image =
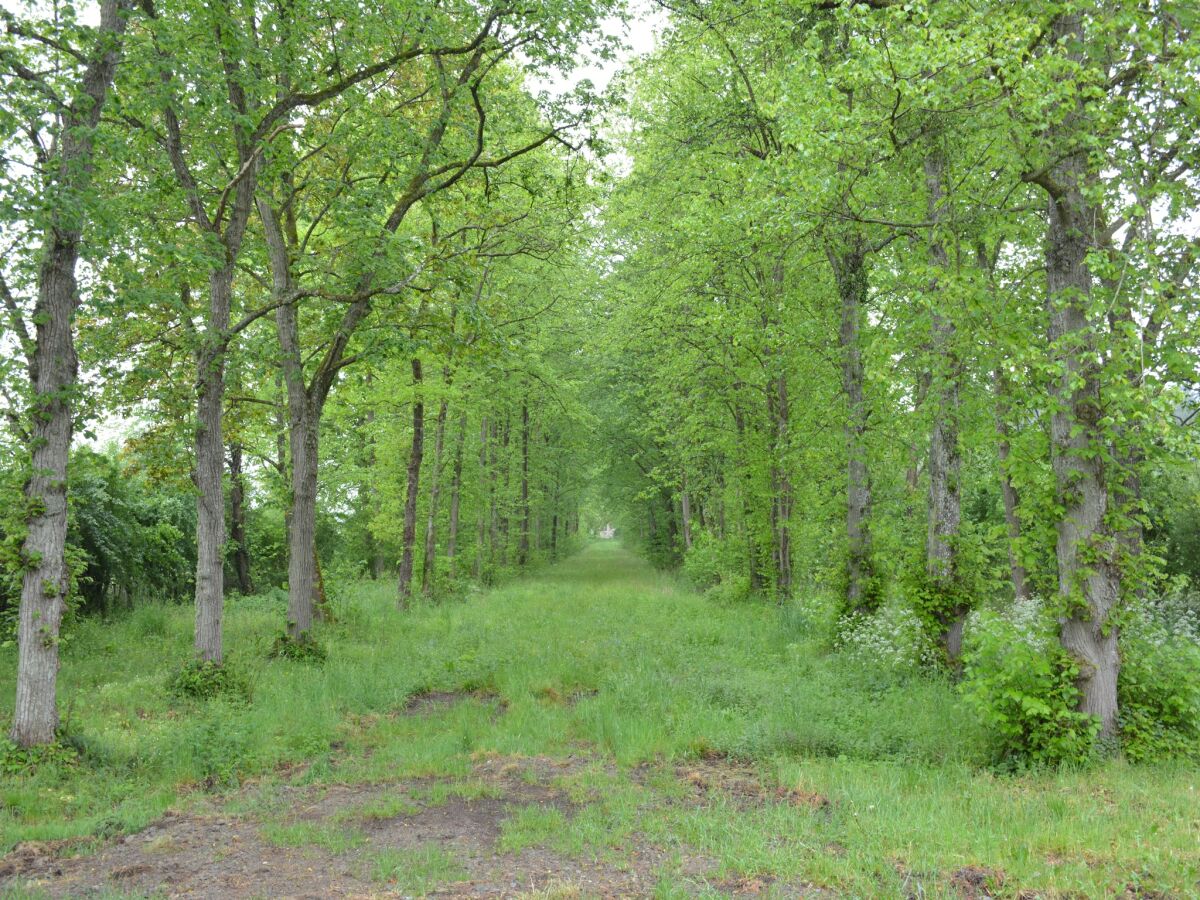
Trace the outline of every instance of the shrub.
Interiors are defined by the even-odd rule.
[[[705,596],[712,601],[721,605],[731,605],[746,601],[751,595],[749,577],[742,575],[731,575],[714,585],[705,592]]]
[[[1121,635],[1122,665],[1118,681],[1119,719],[1123,750],[1130,759],[1137,761],[1159,758],[1200,756],[1200,643],[1197,639],[1198,623],[1189,598],[1176,594],[1154,601],[1144,601],[1131,610]]]
[[[737,580],[739,570],[745,565],[740,552],[731,542],[723,541],[707,531],[698,529],[694,533],[692,547],[685,553],[682,566],[683,574],[697,589],[704,591],[731,580]]]
[[[182,698],[207,700],[220,698],[236,702],[249,702],[251,695],[251,687],[248,677],[239,669],[228,662],[220,664],[210,660],[192,660],[168,678],[167,689],[172,695]]]
[[[28,775],[40,770],[61,769],[74,765],[78,762],[78,753],[70,744],[62,740],[49,744],[26,748],[20,747],[6,736],[0,739],[0,776],[19,776]]]
[[[318,642],[308,633],[304,633],[298,638],[293,638],[285,633],[277,636],[268,655],[273,658],[279,658],[314,664],[323,664],[327,657],[327,652],[324,646]]]
[[[1091,757],[1099,724],[1095,718],[1077,711],[1077,665],[1056,641],[1054,619],[1038,600],[1015,604],[1005,616],[984,610],[970,615],[964,641],[964,695],[994,737],[999,760],[1017,766],[1081,762]]]

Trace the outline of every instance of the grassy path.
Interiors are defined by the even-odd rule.
[[[335,594],[341,621],[321,634],[330,651],[324,666],[266,658],[281,612],[279,597],[233,601],[228,612],[229,646],[255,689],[252,703],[178,701],[164,690],[166,675],[188,655],[190,610],[149,608],[115,624],[83,623],[75,629],[63,673],[64,695],[77,698],[71,727],[84,751],[79,761],[3,778],[0,824],[8,853],[0,872],[13,895],[214,896],[856,896],[1194,896],[1200,893],[1200,830],[1194,769],[1111,766],[1089,772],[998,777],[975,764],[986,748],[950,686],[932,680],[884,682],[807,642],[803,618],[791,610],[713,604],[611,543],[599,543],[554,568],[461,602],[396,611],[389,585],[358,584]]]

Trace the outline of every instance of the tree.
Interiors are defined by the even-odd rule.
[[[28,426],[31,471],[25,487],[27,529],[21,553],[24,570],[20,609],[18,677],[11,739],[23,748],[55,741],[58,722],[56,689],[60,624],[71,585],[65,553],[67,530],[68,459],[76,411],[73,403],[77,372],[74,320],[81,301],[77,273],[85,230],[98,209],[93,180],[97,142],[96,134],[122,54],[123,40],[132,4],[103,0],[98,25],[91,27],[72,22],[57,28],[4,13],[7,39],[0,47],[0,63],[7,95],[2,113],[6,137],[16,130],[24,134],[31,174],[28,180],[11,177],[6,187],[5,217],[22,235],[42,245],[30,258],[18,259],[15,284],[0,276],[0,295],[9,325],[26,359],[29,391]],[[37,292],[33,312],[27,323],[18,294],[30,281]]]

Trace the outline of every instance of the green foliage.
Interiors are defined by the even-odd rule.
[[[188,752],[191,766],[197,780],[208,790],[220,790],[237,786],[249,762],[251,742],[244,719],[236,714],[236,709],[248,696],[248,686],[235,683],[227,674],[223,681],[210,673],[205,680],[193,679],[185,696],[211,701],[202,715],[189,729]]]
[[[984,610],[971,617],[965,634],[963,694],[992,734],[997,760],[1006,766],[1043,765],[1085,762],[1092,757],[1098,722],[1077,710],[1076,665],[1054,639],[1053,620],[1036,602],[1018,605],[1008,617]]]
[[[29,776],[37,772],[60,772],[79,763],[78,750],[65,740],[48,744],[26,748],[20,747],[8,738],[0,738],[0,775],[7,777]]]
[[[153,484],[133,473],[113,452],[103,454],[84,448],[74,452],[71,462],[70,523],[68,539],[81,555],[84,566],[79,579],[79,591],[84,611],[103,611],[115,601],[131,604],[139,599],[183,599],[190,587],[194,564],[194,498],[187,493],[171,491],[163,484]]]
[[[1121,666],[1118,689],[1122,750],[1132,760],[1141,762],[1174,757],[1193,758],[1200,756],[1200,627],[1200,619],[1190,607],[1188,595],[1175,594],[1155,603],[1143,602],[1133,611],[1121,634]]]
[[[725,582],[738,579],[742,574],[741,560],[737,558],[737,547],[731,542],[723,541],[706,529],[697,529],[693,534],[693,543],[691,548],[684,553],[681,570],[691,583],[701,591],[707,590]]]
[[[326,648],[309,633],[304,633],[298,638],[293,638],[285,633],[276,637],[269,652],[271,657],[318,665],[323,664],[327,657]]]
[[[179,698],[202,700],[222,699],[234,702],[249,702],[252,694],[251,684],[247,675],[236,665],[228,661],[220,664],[210,660],[192,660],[168,677],[166,684],[168,692]]]

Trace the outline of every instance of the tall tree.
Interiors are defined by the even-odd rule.
[[[31,470],[25,488],[27,529],[20,553],[24,569],[19,613],[17,685],[11,739],[23,748],[53,742],[58,725],[56,684],[59,664],[59,630],[72,580],[66,561],[68,458],[77,411],[74,402],[78,366],[74,330],[80,295],[77,273],[85,231],[96,211],[97,198],[93,185],[97,148],[97,132],[122,53],[123,40],[133,3],[103,0],[95,27],[30,21],[5,12],[6,40],[0,46],[0,68],[6,87],[1,115],[28,138],[23,151],[31,162],[32,184],[9,181],[5,219],[40,248],[33,257],[19,263],[36,271],[31,280],[36,293],[30,328],[18,296],[26,277],[11,285],[7,273],[0,275],[0,294],[7,321],[26,358],[29,390],[28,431]],[[36,211],[32,219],[12,215],[22,208]],[[36,202],[26,204],[21,194],[36,191]]]

